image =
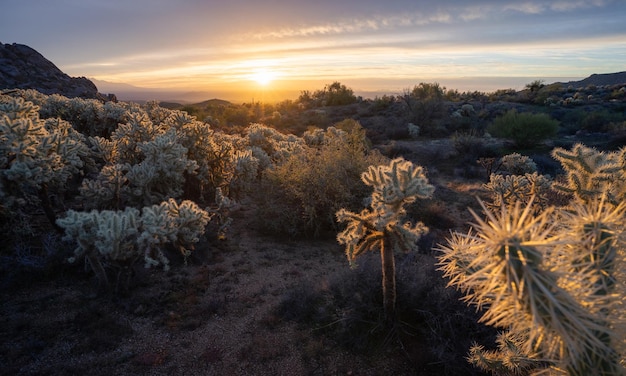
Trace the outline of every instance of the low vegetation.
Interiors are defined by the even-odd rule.
[[[219,100],[189,106],[105,102],[42,94],[32,90],[0,91],[0,226],[6,236],[0,250],[0,267],[3,298],[0,362],[10,374],[155,373],[217,374],[247,370],[257,374],[391,374],[623,374],[625,357],[623,298],[626,291],[624,239],[626,180],[625,86],[573,88],[532,82],[523,91],[505,90],[489,93],[462,93],[424,82],[396,97],[364,99],[337,81],[316,92],[303,92],[296,101],[236,105]],[[59,316],[45,318],[40,307],[47,305]],[[177,345],[159,340],[166,331]]]

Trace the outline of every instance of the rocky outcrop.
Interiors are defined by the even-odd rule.
[[[70,98],[77,97],[106,100],[106,97],[98,93],[97,87],[88,79],[84,77],[71,77],[63,72],[52,63],[35,50],[25,45],[19,44],[6,44],[0,43],[0,89],[34,89],[45,94],[59,94]]]

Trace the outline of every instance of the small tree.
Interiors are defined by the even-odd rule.
[[[388,166],[371,166],[361,176],[363,182],[367,185],[373,187],[374,191],[371,196],[371,208],[367,208],[358,213],[354,213],[344,209],[339,210],[336,214],[338,222],[347,222],[347,228],[338,234],[337,239],[339,243],[346,246],[346,254],[349,261],[353,262],[360,254],[370,250],[379,250],[381,254],[383,301],[386,319],[388,322],[394,318],[395,314],[396,291],[395,278],[395,251],[408,251],[412,249],[417,241],[428,229],[422,222],[412,223],[403,221],[405,210],[404,206],[413,202],[418,198],[431,198],[435,188],[427,182],[423,168],[401,158],[397,158],[391,161]]]
[[[410,90],[407,88],[399,98],[405,102],[408,111],[409,121],[415,124],[419,124],[422,129],[422,133],[432,133],[432,128],[435,121],[443,117],[446,113],[446,109],[444,103],[446,88],[441,86],[437,83],[421,83]]]

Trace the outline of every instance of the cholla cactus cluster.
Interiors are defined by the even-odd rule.
[[[486,204],[491,208],[498,208],[504,205],[510,206],[517,202],[521,202],[526,205],[532,201],[538,211],[544,210],[548,203],[548,195],[552,187],[553,181],[550,176],[539,174],[536,172],[519,175],[513,175],[491,174],[489,183],[482,186],[489,191],[491,195],[491,202]]]
[[[372,194],[370,207],[363,210],[359,213],[354,213],[344,209],[338,211],[336,215],[339,222],[347,222],[347,228],[338,234],[337,239],[339,243],[346,246],[346,255],[349,261],[353,262],[362,253],[371,250],[379,250],[381,254],[383,275],[383,291],[385,311],[389,319],[394,314],[396,294],[395,289],[395,270],[394,251],[409,251],[414,247],[416,242],[429,229],[422,223],[404,222],[405,206],[420,198],[430,198],[434,191],[434,187],[428,183],[423,168],[401,158],[391,160],[390,165],[371,166],[362,175],[363,182],[374,189]]]
[[[199,121],[183,112],[167,110],[150,103],[141,109],[135,109],[127,114],[128,121],[119,125],[109,138],[96,136],[89,139],[97,156],[103,163],[98,175],[83,181],[80,193],[86,206],[99,209],[123,208],[127,205],[139,207],[157,203],[168,198],[193,197],[202,200],[211,200],[218,188],[227,193],[232,188],[236,191],[246,190],[257,175],[254,170],[259,160],[250,152],[250,148],[242,137],[225,135],[213,131],[208,124]]]
[[[40,202],[49,220],[54,224],[54,211],[48,200],[49,192],[60,193],[64,190],[65,184],[73,175],[83,173],[83,169],[89,162],[89,151],[84,142],[84,137],[73,129],[68,122],[58,119],[40,119],[37,106],[20,98],[0,96],[0,200],[1,198],[0,211],[16,209],[29,202]]]
[[[249,145],[253,150],[253,155],[260,160],[266,159],[258,153],[262,150],[266,156],[272,163],[280,163],[284,161],[291,155],[303,150],[305,143],[305,139],[290,135],[285,135],[270,127],[260,124],[251,124],[247,129],[247,140]]]
[[[567,207],[547,207],[539,213],[534,210],[532,200],[526,204],[519,201],[512,205],[503,204],[498,210],[483,206],[485,217],[472,212],[475,220],[472,230],[465,234],[453,233],[447,244],[441,247],[440,265],[452,284],[465,292],[467,301],[485,310],[481,321],[505,330],[500,339],[500,351],[490,352],[477,345],[470,351],[470,360],[475,364],[494,373],[505,372],[520,374],[537,373],[544,371],[573,375],[618,375],[624,373],[626,326],[623,297],[626,292],[624,229],[626,225],[626,203],[614,201],[621,189],[620,183],[607,178],[607,173],[618,174],[620,169],[607,169],[608,161],[625,152],[607,155],[577,144],[572,151],[554,150],[571,180],[560,188],[575,195]]]
[[[0,193],[3,215],[18,207],[48,197],[48,190],[56,194],[58,205],[67,186],[80,192],[78,203],[85,211],[66,211],[57,222],[57,213],[64,209],[61,205],[44,207],[52,223],[78,244],[76,258],[85,254],[101,281],[106,282],[105,266],[109,264],[131,264],[142,256],[148,266],[161,264],[168,268],[168,260],[161,251],[166,244],[172,244],[187,258],[211,217],[217,215],[219,220],[218,238],[225,238],[225,231],[232,220],[226,215],[231,207],[230,194],[244,194],[252,190],[260,170],[259,161],[248,138],[215,132],[206,124],[183,112],[168,110],[153,102],[144,105],[107,103],[76,98],[70,99],[57,95],[47,96],[32,90],[14,90],[8,95],[0,95]],[[286,136],[275,145],[274,154],[279,154],[281,143],[294,144],[302,143],[301,139]],[[183,198],[191,198],[208,203],[208,210],[200,210],[195,202]]]
[[[502,169],[501,173],[494,173],[490,174],[490,181],[482,187],[490,192],[491,200],[485,204],[491,209],[497,209],[503,205],[514,205],[517,201],[525,205],[532,201],[534,204],[535,211],[541,211],[547,207],[549,194],[552,188],[553,180],[551,176],[539,174],[535,162],[530,158],[517,153],[513,153],[502,157],[499,164]]]
[[[86,256],[103,287],[109,284],[103,265],[111,263],[129,267],[143,255],[146,267],[162,265],[165,270],[169,269],[169,261],[161,249],[167,244],[171,244],[180,250],[185,259],[190,255],[209,221],[211,216],[190,200],[182,201],[179,205],[173,198],[156,205],[144,207],[141,212],[137,209],[129,207],[121,211],[108,210],[84,212],[69,210],[63,218],[56,221],[65,231],[65,239],[75,241],[77,245],[74,257],[69,261],[73,261],[78,257]]]

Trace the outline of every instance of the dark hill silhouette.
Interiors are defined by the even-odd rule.
[[[98,93],[96,85],[85,77],[71,77],[63,72],[51,62],[38,52],[30,47],[22,44],[4,44],[0,42],[0,89],[34,89],[45,94],[59,94],[70,98],[77,97],[106,100],[114,99],[114,95],[106,97]]]

